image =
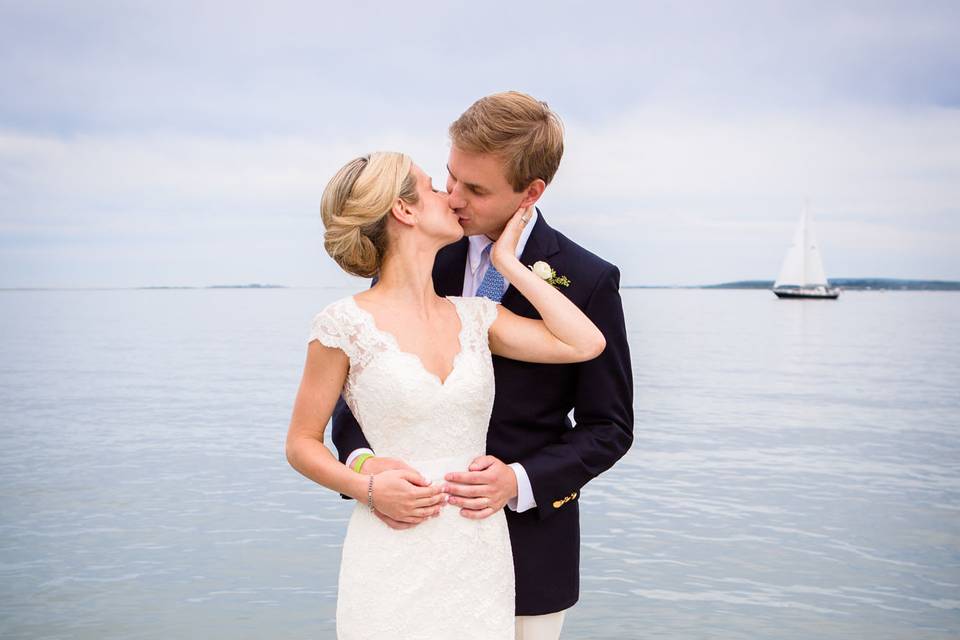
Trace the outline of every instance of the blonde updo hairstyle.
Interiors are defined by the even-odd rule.
[[[412,161],[407,155],[395,152],[376,152],[350,161],[337,172],[325,187],[321,203],[321,216],[325,228],[324,245],[327,252],[346,272],[363,277],[372,277],[379,271],[388,247],[387,226],[388,214],[398,198],[409,204],[418,204],[419,198],[416,188],[416,178],[412,171]]]

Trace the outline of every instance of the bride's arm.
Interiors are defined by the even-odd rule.
[[[366,503],[368,476],[354,472],[338,461],[323,443],[324,432],[342,390],[349,367],[349,359],[340,349],[325,346],[315,339],[309,343],[306,362],[296,398],[285,444],[286,457],[291,466],[304,476],[326,487]]]
[[[522,228],[520,216],[527,213],[522,208],[511,219],[493,248],[491,258],[498,271],[536,308],[542,320],[529,319],[513,313],[502,306],[498,306],[498,316],[489,329],[491,353],[512,359],[530,362],[559,364],[588,361],[600,355],[606,346],[605,338],[595,324],[569,299],[526,267],[516,258],[515,251]]]
[[[302,380],[297,394],[285,444],[286,458],[292,467],[306,477],[328,488],[367,504],[370,475],[355,472],[341,463],[323,443],[324,432],[342,390],[349,367],[349,359],[342,350],[324,345],[317,339],[309,342]],[[375,509],[395,520],[406,523],[420,523],[424,518],[436,515],[445,499],[438,486],[430,486],[418,472],[409,468],[383,471],[374,476],[373,501]]]

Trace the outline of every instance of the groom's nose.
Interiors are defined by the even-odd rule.
[[[459,184],[455,183],[452,185],[448,185],[447,192],[448,190],[448,206],[455,210],[461,209],[466,206],[467,202],[463,195],[462,187]]]

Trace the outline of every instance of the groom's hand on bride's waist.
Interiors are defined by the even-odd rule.
[[[460,514],[465,517],[475,519],[486,518],[503,508],[509,500],[517,496],[518,491],[516,474],[513,469],[494,456],[486,455],[473,460],[467,472],[452,472],[445,475],[446,484],[441,489],[449,495],[448,502],[452,505],[461,507]]]

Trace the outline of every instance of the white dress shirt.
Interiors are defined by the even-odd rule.
[[[474,297],[491,263],[488,252],[483,251],[495,241],[484,235],[468,236],[468,253],[465,266],[464,283],[462,293],[463,297]],[[515,462],[508,465],[514,470],[517,480],[518,496],[507,501],[507,507],[518,512],[523,512],[536,506],[530,482],[527,473],[520,463]],[[517,244],[516,257],[520,257],[538,219],[538,214],[534,206],[530,221],[526,223]],[[364,453],[373,453],[369,448],[358,448],[349,455],[346,464],[351,467],[356,457]],[[505,285],[504,294],[509,287],[509,282],[504,276]]]

